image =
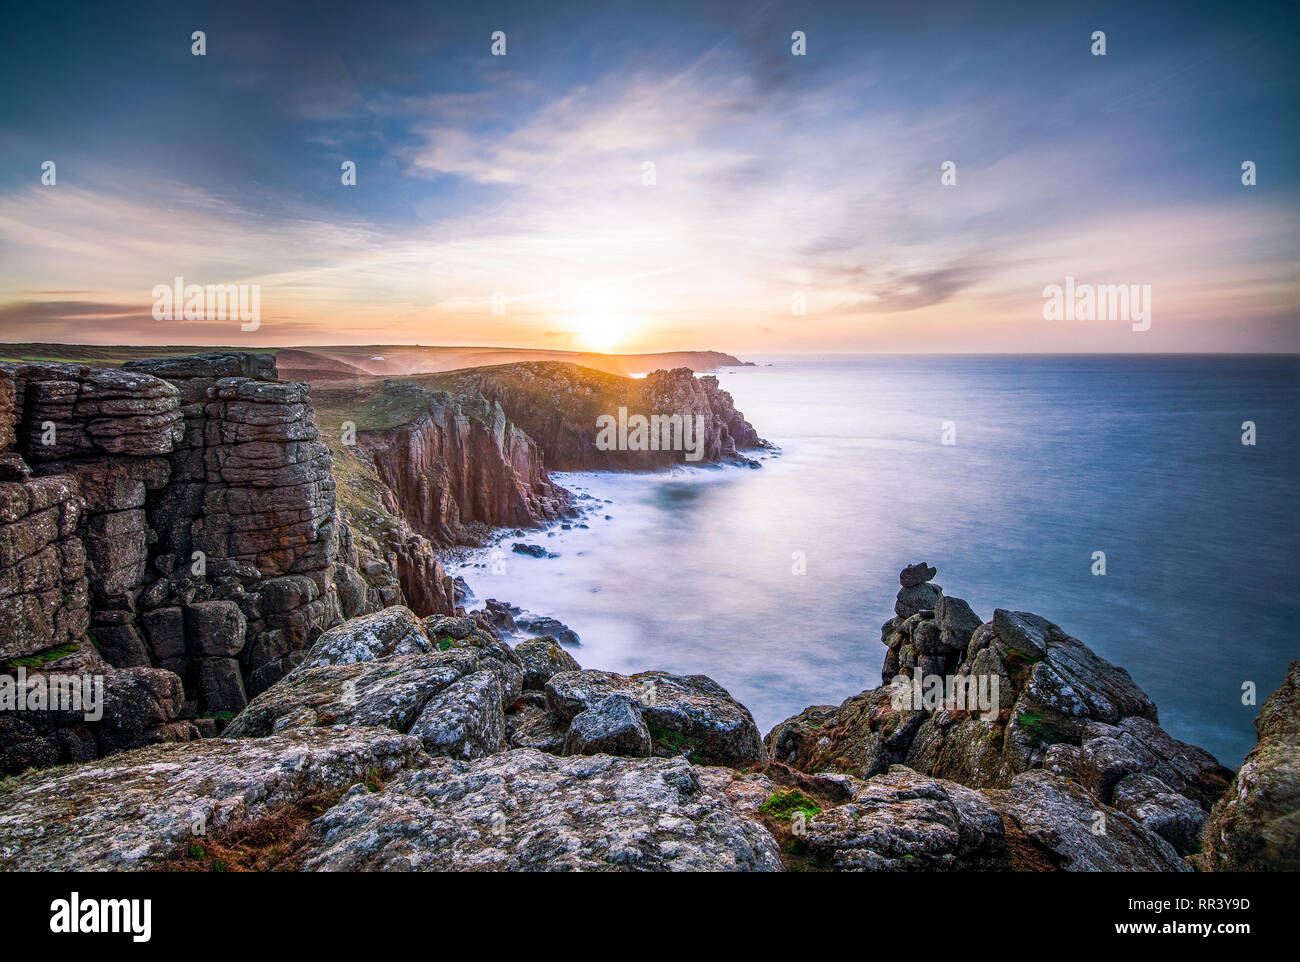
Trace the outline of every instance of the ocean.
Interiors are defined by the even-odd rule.
[[[573,652],[583,666],[623,672],[653,669],[710,675],[750,708],[762,732],[812,704],[834,704],[881,681],[880,624],[891,616],[900,568],[914,561],[930,562],[945,593],[966,599],[986,621],[996,606],[1039,613],[1128,671],[1156,702],[1163,727],[1235,767],[1254,744],[1253,718],[1300,652],[1296,493],[1300,479],[1300,357],[1125,356],[918,356],[752,357],[760,366],[725,369],[719,379],[758,432],[781,449],[763,457],[761,468],[690,467],[657,474],[556,474],[557,481],[590,499],[589,527],[505,536],[505,566],[457,566],[480,601],[491,596],[561,620],[578,632],[583,644]],[[514,540],[543,544],[559,557],[536,559],[508,552]],[[1255,422],[1256,444],[1242,444],[1245,421]],[[1246,684],[1253,683],[1258,704],[1242,704]],[[1095,551],[1105,554],[1105,575],[1095,574]]]

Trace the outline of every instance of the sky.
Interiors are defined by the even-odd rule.
[[[1300,352],[1300,198],[1296,5],[896,3],[422,3],[26,4],[6,11],[0,47],[0,340],[119,344],[296,345],[409,343],[622,351],[717,349],[741,355],[792,352]],[[1150,286],[1150,328],[1136,331],[1128,318],[1046,320],[1044,289],[1069,277],[1077,284]],[[154,319],[155,286],[183,283],[258,286],[259,327],[242,331],[238,319]],[[205,32],[206,55],[192,55],[193,31]],[[505,56],[492,55],[493,31],[505,33]],[[343,162],[356,163],[356,185],[343,185]],[[1255,186],[1242,184],[1243,162],[1255,163]],[[55,184],[42,184],[44,162],[55,162]],[[1092,53],[1097,30],[1105,31],[1106,55]],[[804,33],[805,55],[792,53],[794,31]]]

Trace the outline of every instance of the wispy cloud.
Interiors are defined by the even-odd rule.
[[[129,142],[85,160],[53,188],[0,180],[0,337],[231,341],[235,335],[196,327],[160,331],[142,318],[152,286],[179,275],[194,283],[260,283],[266,324],[248,343],[416,340],[426,343],[576,344],[612,334],[624,349],[904,350],[1133,349],[1120,331],[1045,329],[1035,315],[1043,286],[1067,275],[1154,285],[1160,319],[1146,343],[1153,349],[1230,349],[1235,342],[1300,349],[1295,293],[1297,181],[1273,165],[1256,193],[1235,185],[1237,156],[1259,145],[1235,143],[1231,105],[1199,117],[1185,90],[1208,91],[1261,52],[1257,32],[1216,52],[1201,39],[1104,64],[1087,59],[1060,70],[1060,24],[1018,19],[1015,30],[982,29],[977,41],[898,15],[870,30],[847,14],[841,30],[814,30],[807,59],[788,56],[789,11],[773,5],[670,29],[647,28],[586,48],[545,17],[514,33],[509,58],[459,52],[442,73],[430,73],[429,47],[413,37],[358,31],[362,49],[391,51],[389,63],[314,44],[279,64],[284,38],[243,31],[226,38],[210,82],[254,112],[222,129],[241,140],[225,176],[157,151],[142,163]],[[359,160],[358,187],[338,183],[340,159]],[[1279,91],[1244,87],[1244,97],[1270,111]],[[956,162],[957,186],[940,184],[940,163]],[[794,294],[805,297],[807,314],[791,313]]]

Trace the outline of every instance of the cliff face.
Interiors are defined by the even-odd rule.
[[[198,737],[195,726],[178,721],[184,701],[181,679],[144,661],[110,660],[138,638],[133,593],[145,574],[151,532],[145,519],[147,495],[167,482],[170,454],[183,431],[175,387],[151,377],[62,365],[0,366],[0,624],[0,761],[0,772],[86,759],[137,745]],[[101,713],[50,710],[45,679],[47,673],[92,673],[100,680]],[[91,641],[103,638],[103,656]]]
[[[408,604],[421,616],[454,612],[454,592],[434,553],[438,546],[476,543],[491,526],[531,526],[563,516],[573,508],[569,494],[549,480],[543,453],[548,444],[568,467],[654,467],[682,460],[682,452],[597,451],[595,416],[618,409],[701,418],[705,428],[698,442],[703,463],[738,458],[737,447],[763,444],[712,377],[696,379],[688,369],[656,372],[640,382],[561,363],[510,365],[471,377],[457,396],[406,382],[358,386],[333,398],[322,436],[306,384],[280,381],[271,355],[217,352],[130,361],[114,371],[77,364],[18,364],[0,372],[0,671],[90,671],[125,693],[113,720],[93,723],[50,711],[0,716],[0,766],[6,770],[89,757],[141,743],[216,734],[228,718],[291,671],[314,640],[329,627],[386,606]],[[362,422],[353,442],[333,432],[355,417]],[[510,417],[518,410],[544,439],[540,444]]]
[[[141,740],[166,740],[216,733],[215,717],[237,713],[256,694],[284,676],[320,632],[348,617],[405,600],[393,565],[399,555],[341,529],[329,452],[318,437],[306,384],[277,381],[273,359],[266,355],[225,353],[132,362],[115,371],[63,364],[6,365],[0,372],[0,602],[0,670],[13,680],[20,669],[104,673],[109,697],[115,685],[151,688],[112,732],[51,711],[0,715],[0,767],[6,770],[99,754]],[[422,600],[435,606],[445,579],[433,558],[405,540],[400,553],[424,585]]]
[[[415,531],[438,545],[477,544],[476,526],[529,526],[561,517],[571,505],[569,494],[549,480],[538,446],[524,432],[507,420],[500,404],[473,398],[452,399],[444,394],[432,394],[425,412],[412,422],[384,430],[358,432],[357,447],[368,456],[387,491],[386,507],[403,517]]]
[[[597,422],[603,415],[616,419],[621,407],[630,415],[702,416],[704,429],[699,465],[722,462],[751,463],[740,452],[768,447],[735,407],[731,395],[719,387],[717,376],[696,377],[688,368],[654,371],[642,379],[626,378],[565,363],[527,362],[434,376],[427,381],[460,394],[477,394],[499,404],[507,416],[539,445],[549,469],[563,471],[602,470],[647,470],[685,463],[683,451],[600,450],[597,446]]]

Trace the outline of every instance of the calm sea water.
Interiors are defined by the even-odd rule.
[[[762,731],[811,704],[832,704],[881,682],[880,624],[891,616],[899,569],[911,561],[929,561],[946,593],[965,598],[985,620],[996,606],[1038,612],[1125,668],[1155,700],[1163,726],[1235,767],[1254,743],[1255,706],[1242,706],[1242,684],[1254,681],[1261,701],[1282,681],[1288,661],[1300,656],[1296,493],[1300,476],[1300,359],[1293,357],[875,357],[769,357],[770,366],[728,370],[720,378],[758,432],[782,448],[759,469],[695,468],[664,474],[566,474],[560,482],[608,502],[589,521],[592,528],[527,535],[561,556],[539,560],[509,553],[503,574],[472,567],[462,571],[479,598],[496,597],[562,619],[582,635],[581,664],[623,672],[653,668],[711,675],[751,709]],[[1257,424],[1258,444],[1243,447],[1241,424]],[[1106,552],[1106,576],[1092,575],[1094,551]],[[807,574],[792,574],[794,552],[804,552]],[[956,444],[942,444],[944,421],[954,422]]]

